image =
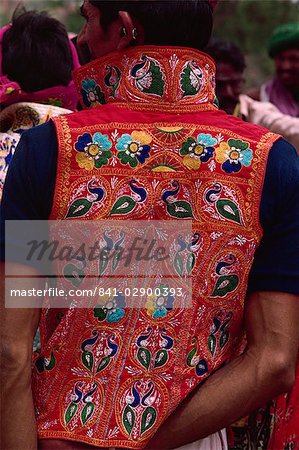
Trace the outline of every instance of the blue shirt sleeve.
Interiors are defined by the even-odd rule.
[[[279,139],[273,146],[269,154],[260,207],[260,220],[264,233],[260,246],[256,252],[248,283],[248,292],[259,291],[275,291],[299,294],[299,158],[293,146],[283,139]]]
[[[248,292],[261,291],[278,291],[299,294],[299,159],[293,146],[283,139],[279,139],[273,146],[270,152],[268,160],[260,207],[260,219],[264,232],[260,246],[256,252],[253,265],[249,277]],[[3,226],[5,219],[26,220],[48,219],[51,211],[54,193],[58,152],[58,147],[55,129],[53,122],[49,122],[24,133],[17,148],[8,172],[3,193],[1,209],[1,220]],[[4,259],[4,225],[1,229],[1,258]]]

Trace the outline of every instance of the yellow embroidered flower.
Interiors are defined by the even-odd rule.
[[[190,169],[197,169],[199,168],[201,164],[201,160],[199,158],[197,159],[194,158],[193,154],[192,154],[185,156],[183,159],[183,164]]]

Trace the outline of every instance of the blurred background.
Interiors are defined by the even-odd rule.
[[[214,36],[228,39],[233,41],[246,53],[247,69],[245,75],[247,82],[247,88],[259,85],[267,79],[273,72],[272,60],[268,58],[266,49],[268,39],[273,29],[279,24],[299,21],[299,0],[221,0],[217,7],[215,15]],[[28,9],[48,11],[50,15],[58,19],[65,24],[69,32],[78,33],[84,21],[79,14],[79,8],[84,0],[25,0],[21,3]],[[0,26],[4,25],[10,21],[13,11],[20,1],[16,0],[0,0]]]

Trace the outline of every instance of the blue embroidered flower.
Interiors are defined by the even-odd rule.
[[[87,79],[82,81],[82,86],[81,93],[83,100],[84,104],[88,107],[92,106],[96,106],[98,103],[103,104],[105,104],[105,98],[100,86],[97,85],[95,80],[91,79]]]
[[[120,160],[122,164],[128,164],[132,167],[136,167],[140,163],[144,163],[145,159],[149,157],[150,147],[148,144],[150,144],[152,140],[151,136],[147,133],[143,131],[134,131],[130,134],[124,134],[119,138],[117,142],[116,149],[119,150],[117,156]]]
[[[193,137],[189,137],[182,145],[180,152],[181,155],[186,155],[183,159],[183,164],[191,169],[198,169],[202,162],[208,162],[212,157],[215,150],[214,146],[218,141],[209,134],[199,134],[196,141]]]
[[[161,291],[161,295],[157,296],[153,295],[148,297],[147,301],[146,306],[148,313],[152,318],[157,319],[164,318],[167,314],[167,312],[172,310],[174,301],[174,295],[170,293],[169,286],[167,285],[160,285],[158,289]]]
[[[252,151],[249,147],[248,143],[241,140],[230,139],[226,142],[222,142],[216,150],[216,161],[222,164],[222,168],[225,172],[230,173],[241,171],[242,165],[247,167],[250,166],[253,156]]]
[[[124,294],[118,293],[117,295],[112,297],[110,296],[101,296],[100,298],[101,302],[105,302],[101,305],[99,305],[94,308],[94,316],[98,318],[99,321],[103,321],[105,320],[109,323],[115,323],[120,321],[124,317],[125,313],[124,307],[126,306]]]
[[[75,148],[78,152],[76,155],[76,160],[80,168],[84,168],[87,170],[91,170],[95,168],[99,168],[104,165],[108,165],[108,160],[112,157],[112,153],[110,151],[112,144],[107,135],[104,135],[97,131],[93,136],[89,133],[85,133],[79,137],[75,144]]]

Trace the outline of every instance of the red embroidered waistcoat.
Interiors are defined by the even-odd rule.
[[[172,220],[192,220],[192,239],[181,246],[179,270],[192,270],[192,309],[177,308],[176,298],[171,298],[165,306],[154,297],[143,309],[127,309],[122,298],[93,309],[68,309],[57,324],[48,311],[44,309],[41,327],[41,352],[34,362],[33,388],[37,417],[39,438],[67,439],[107,447],[142,448],[166,418],[191,391],[222,365],[235,356],[242,338],[242,318],[248,276],[256,249],[262,237],[262,231],[259,221],[259,207],[268,153],[277,136],[260,127],[244,123],[218,110],[214,103],[214,63],[207,55],[190,49],[137,47],[122,53],[114,53],[79,69],[75,76],[75,82],[82,96],[84,106],[94,108],[54,119],[59,147],[56,185],[51,219]]]

